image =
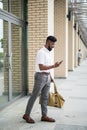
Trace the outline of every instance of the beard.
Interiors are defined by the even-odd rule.
[[[48,45],[48,50],[51,51],[53,49],[49,46]]]

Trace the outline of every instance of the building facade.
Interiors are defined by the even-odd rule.
[[[15,99],[16,98],[21,95],[23,95],[24,92],[26,88],[24,88],[24,78],[23,78],[25,70],[24,71],[25,66],[24,65],[24,61],[26,64],[26,60],[24,59],[25,55],[26,41],[25,22],[26,16],[25,18],[26,10],[25,5],[27,4],[22,0],[18,1],[20,0],[0,0],[0,107],[2,107],[4,106]],[[25,9],[25,13],[24,11]]]
[[[78,34],[78,26],[75,30],[73,27],[75,23],[75,20],[73,16],[71,20],[69,20],[67,16],[68,14],[68,0],[0,0],[0,108],[20,97],[20,96],[32,93],[33,86],[34,82],[35,64],[35,60],[37,52],[42,46],[44,46],[46,38],[49,35],[54,35],[56,36],[58,40],[56,44],[56,47],[53,52],[53,62],[59,60],[57,61],[63,60],[63,62],[60,67],[55,69],[52,73],[54,78],[55,77],[67,78],[68,74],[68,71],[74,71],[75,67],[78,67],[77,60],[77,55],[79,47],[82,51],[82,56],[83,54],[82,60],[86,59],[87,53],[87,49],[83,42]]]

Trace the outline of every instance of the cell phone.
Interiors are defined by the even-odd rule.
[[[64,61],[62,60],[58,63],[60,64]]]

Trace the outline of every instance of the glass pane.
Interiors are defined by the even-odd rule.
[[[8,0],[0,0],[0,9],[6,10],[7,12],[8,8]]]
[[[23,0],[11,0],[10,2],[11,6],[10,4],[11,12],[11,13],[15,15],[20,18],[22,18],[22,5],[21,1]]]
[[[8,102],[8,22],[4,21],[0,19],[0,106],[7,102]]]
[[[14,98],[20,94],[22,93],[22,66],[21,68],[22,64],[21,65],[22,62],[21,61],[22,57],[21,59],[21,53],[22,39],[22,31],[21,27],[14,24],[13,23],[11,27],[12,41],[12,97]]]

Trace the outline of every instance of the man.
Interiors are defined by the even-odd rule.
[[[79,67],[81,62],[82,56],[81,49],[79,49],[78,52],[78,65]]]
[[[34,88],[31,96],[27,104],[26,110],[24,115],[23,118],[24,120],[25,118],[26,122],[31,123],[35,123],[35,122],[30,116],[31,111],[35,101],[41,92],[41,112],[42,114],[41,121],[54,122],[56,121],[54,119],[47,116],[47,106],[49,91],[50,87],[50,83],[52,80],[50,76],[50,70],[59,66],[62,62],[61,60],[61,62],[57,62],[54,64],[51,63],[52,56],[51,55],[50,51],[54,48],[55,44],[55,42],[58,40],[53,36],[48,36],[46,40],[45,46],[38,51],[36,61],[36,67],[34,80],[35,80],[34,84]]]

